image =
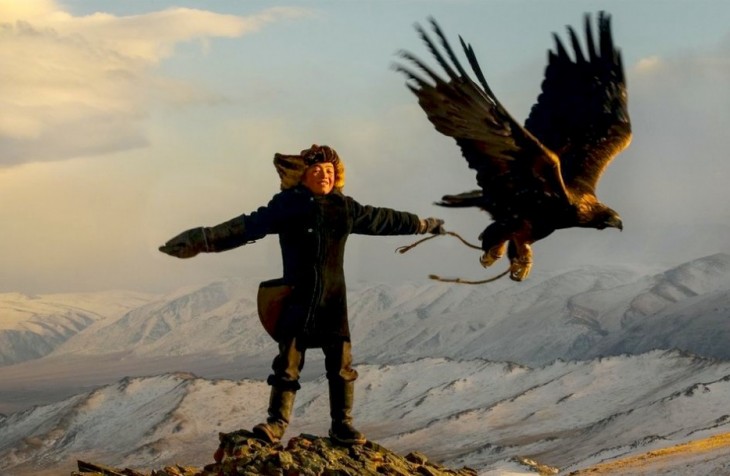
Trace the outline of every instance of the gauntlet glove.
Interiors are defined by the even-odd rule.
[[[157,249],[162,252],[175,257],[182,258],[190,258],[195,256],[199,253],[209,251],[205,228],[201,227],[197,227],[183,232],[169,240],[162,246]]]
[[[180,258],[191,258],[202,252],[220,252],[235,248],[254,241],[246,237],[244,215],[212,227],[197,227],[186,231],[172,238],[158,249],[162,252]]]
[[[432,234],[445,234],[446,232],[443,226],[444,224],[444,220],[436,218],[429,217],[421,220],[419,231],[419,234],[431,233]]]

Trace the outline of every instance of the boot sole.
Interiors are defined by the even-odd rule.
[[[335,436],[330,430],[329,435],[330,439],[336,443],[345,446],[349,446],[362,445],[367,442],[367,438],[357,439],[342,439]]]

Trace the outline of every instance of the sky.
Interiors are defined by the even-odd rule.
[[[434,64],[412,27],[434,16],[453,43],[461,35],[474,49],[494,93],[520,123],[537,97],[553,32],[564,37],[566,24],[581,27],[584,13],[605,10],[612,15],[614,39],[624,56],[634,137],[631,146],[611,163],[598,186],[598,197],[621,214],[625,231],[560,230],[534,246],[534,273],[580,266],[620,263],[675,264],[730,249],[730,165],[727,158],[730,93],[730,4],[721,0],[579,0],[225,1],[165,1],[0,0],[0,292],[45,293],[124,289],[157,292],[227,276],[274,278],[282,273],[276,236],[227,252],[180,260],[159,253],[157,247],[186,228],[214,225],[265,205],[280,185],[271,160],[275,152],[296,153],[316,142],[336,148],[348,171],[345,192],[363,203],[444,218],[447,228],[474,242],[490,220],[483,211],[443,209],[432,204],[444,194],[476,189],[476,180],[453,140],[435,131],[393,67],[399,50],[407,49]],[[431,273],[481,279],[504,270],[504,261],[485,271],[478,263],[479,253],[443,236],[400,256],[393,251],[417,237],[353,237],[349,239],[345,265],[349,281],[423,281]]]

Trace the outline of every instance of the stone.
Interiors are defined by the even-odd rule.
[[[84,468],[98,472],[84,472],[79,461],[79,472],[73,472],[75,476],[287,476],[477,476],[477,472],[470,468],[450,469],[429,460],[428,456],[415,451],[403,457],[376,443],[369,441],[362,445],[346,446],[338,445],[328,438],[305,434],[291,438],[285,445],[279,444],[271,445],[257,438],[248,430],[240,430],[235,432],[219,434],[219,447],[214,456],[215,462],[200,468],[185,466],[169,466],[147,474],[129,470],[122,470],[85,463]]]

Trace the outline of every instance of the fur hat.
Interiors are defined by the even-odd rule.
[[[299,155],[288,155],[276,153],[274,157],[274,164],[281,181],[281,189],[284,190],[297,186],[300,182],[307,168],[315,164],[323,162],[329,162],[333,164],[335,168],[335,180],[334,189],[341,192],[345,183],[345,171],[343,162],[340,159],[336,151],[330,147],[325,145],[321,146],[314,144],[308,149],[301,151]]]

